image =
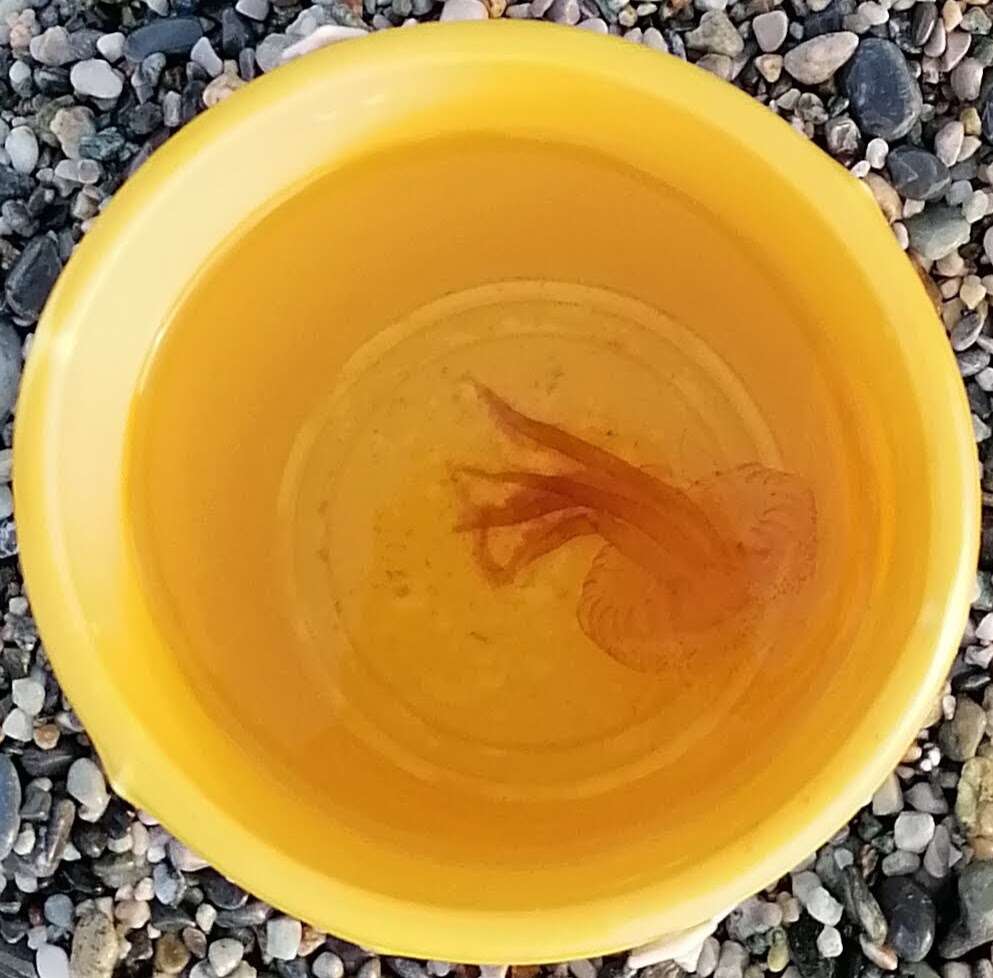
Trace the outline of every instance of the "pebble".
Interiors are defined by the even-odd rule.
[[[897,45],[887,39],[868,37],[861,40],[842,77],[842,89],[850,103],[850,109],[863,132],[892,142],[905,136],[920,117],[923,102],[919,86],[911,74],[904,56]]]
[[[944,824],[940,824],[936,827],[934,835],[924,855],[923,862],[924,869],[935,879],[942,879],[946,877],[953,861],[953,849],[948,828]]]
[[[460,21],[487,20],[489,16],[485,5],[479,0],[445,0],[441,12],[440,21]]]
[[[955,713],[952,719],[944,722],[939,730],[938,743],[945,756],[957,762],[963,762],[974,757],[987,727],[986,714],[982,707],[968,696],[959,696],[956,701]]]
[[[959,209],[941,205],[932,205],[920,213],[906,219],[904,223],[908,231],[910,244],[923,258],[930,260],[941,259],[967,242],[970,236],[970,226]]]
[[[702,15],[699,26],[685,35],[685,42],[688,48],[733,58],[739,56],[744,49],[744,42],[733,23],[725,12],[720,10],[709,10]]]
[[[291,39],[284,34],[274,33],[268,35],[258,46],[255,53],[256,61],[260,69],[266,73],[275,69],[282,63],[283,54],[293,43]],[[446,8],[448,3],[478,3],[482,6],[479,0],[446,0]],[[444,19],[444,8],[442,15]]]
[[[55,242],[46,234],[33,239],[27,244],[7,276],[5,291],[7,301],[14,314],[28,322],[33,322],[37,319],[62,268],[62,262]]]
[[[888,923],[888,946],[903,960],[914,962],[922,961],[930,950],[934,940],[936,924],[936,914],[933,901],[926,891],[911,879],[905,876],[886,878],[879,888],[878,899]]]
[[[223,62],[214,49],[208,37],[201,37],[193,46],[190,52],[190,60],[204,69],[210,77],[215,78],[220,75],[224,68]]]
[[[71,927],[74,909],[72,901],[67,894],[56,893],[46,898],[43,907],[44,919],[59,929],[67,930]]]
[[[37,716],[43,708],[45,697],[45,690],[42,684],[31,678],[14,679],[11,685],[13,703],[25,712],[28,716],[33,717]],[[17,341],[17,352],[20,353],[20,342],[14,333],[14,337]],[[0,381],[0,390],[3,386],[2,379]],[[0,405],[4,399],[0,397]]]
[[[69,957],[63,949],[55,945],[44,943],[36,950],[35,963],[39,978],[70,978]]]
[[[114,63],[118,61],[122,58],[124,53],[125,35],[120,32],[113,32],[101,36],[96,42],[96,46],[97,52],[109,62]]]
[[[190,951],[177,933],[164,933],[156,943],[154,953],[154,961],[156,969],[163,974],[178,974],[185,968],[191,957]]]
[[[171,839],[168,844],[168,855],[173,866],[178,870],[186,872],[196,872],[208,867],[207,861],[176,839]]]
[[[276,960],[290,961],[296,957],[302,936],[302,926],[300,922],[292,918],[284,916],[277,916],[269,919],[266,923],[266,946],[268,954]]]
[[[68,32],[60,24],[51,27],[31,39],[30,44],[31,57],[41,65],[57,67],[67,64],[72,60],[73,54]]]
[[[244,953],[244,947],[240,942],[232,938],[224,938],[212,942],[208,949],[208,960],[217,978],[227,978],[235,969],[241,961]]]
[[[89,911],[81,916],[77,924],[73,935],[70,959],[70,967],[72,978],[110,978],[118,957],[118,939],[113,924],[106,915],[97,911]]]
[[[873,964],[884,971],[895,971],[899,963],[897,956],[890,948],[873,944],[864,935],[860,935],[860,946],[867,959]]]
[[[887,165],[894,188],[903,196],[926,201],[942,196],[950,183],[949,167],[935,155],[923,149],[909,145],[904,145],[892,149],[887,159]]]
[[[714,974],[714,978],[743,978],[744,970],[748,963],[749,957],[747,950],[739,943],[735,941],[725,941],[721,946],[718,962]]]
[[[28,174],[33,172],[39,159],[39,148],[37,139],[34,132],[30,127],[21,125],[12,128],[4,141],[3,146],[8,155],[12,167],[19,173]]]
[[[935,155],[947,166],[954,165],[961,149],[965,134],[964,126],[960,120],[952,120],[947,123],[936,133],[934,141]]]
[[[976,58],[966,57],[952,70],[950,82],[953,92],[960,101],[967,102],[975,101],[979,96],[983,79],[984,67]]]
[[[344,978],[345,970],[343,962],[338,955],[330,951],[320,953],[313,961],[310,967],[314,978]],[[438,976],[434,970],[430,972],[438,978],[444,978],[444,976]]]
[[[79,106],[57,110],[50,124],[50,129],[52,133],[58,140],[63,153],[70,159],[78,159],[80,155],[80,144],[85,137],[92,136],[96,131],[93,113],[89,108]]]
[[[806,909],[813,919],[822,924],[833,926],[841,920],[843,909],[841,904],[822,886],[818,886],[808,894],[806,900],[802,900]]]
[[[960,915],[939,945],[939,952],[945,959],[956,959],[993,940],[993,863],[985,861],[974,861],[963,869],[958,881],[958,891]]]
[[[919,855],[902,850],[897,850],[884,857],[881,863],[881,868],[884,875],[890,877],[902,876],[915,873],[921,867],[921,859]]]
[[[761,51],[768,53],[778,51],[786,39],[789,26],[789,21],[785,11],[776,9],[757,15],[752,22],[752,29],[753,35]]]
[[[904,800],[899,780],[895,774],[889,774],[873,796],[871,806],[873,814],[878,816],[893,815],[903,810]]]
[[[858,922],[868,939],[877,944],[884,944],[887,934],[887,922],[878,902],[869,887],[859,868],[853,865],[844,870],[844,884],[845,902],[851,916]]]
[[[103,814],[109,802],[109,796],[104,775],[98,766],[90,758],[82,757],[73,762],[67,773],[66,788],[70,796],[76,799],[81,805],[79,816],[85,821],[96,822]]]
[[[269,0],[237,0],[235,7],[236,11],[246,17],[254,21],[261,22],[266,20],[269,14],[270,6]]]
[[[839,957],[842,953],[844,948],[840,932],[834,926],[825,926],[819,935],[816,942],[818,949],[824,958],[831,959]]]
[[[31,741],[33,734],[33,725],[30,717],[18,708],[14,708],[6,715],[1,728],[4,735],[14,740],[22,742]]]
[[[816,85],[826,82],[853,56],[859,44],[859,36],[847,30],[819,35],[798,45],[784,55],[784,69],[798,81],[807,85]]]
[[[917,811],[929,813],[933,815],[943,815],[948,813],[949,805],[941,789],[929,782],[922,781],[914,784],[907,790],[905,797],[910,806]],[[982,328],[982,320],[977,316],[964,318],[972,318],[978,326],[976,333]]]
[[[90,59],[79,62],[73,66],[70,75],[70,81],[77,94],[103,100],[116,100],[123,90],[123,80],[107,61],[100,59]]]
[[[162,53],[168,55],[188,55],[196,42],[204,35],[199,19],[195,17],[175,17],[153,20],[130,33],[125,40],[124,53],[128,60],[137,63],[154,53]]]

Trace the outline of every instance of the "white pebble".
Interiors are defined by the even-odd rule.
[[[311,966],[311,970],[314,978],[344,978],[344,966],[340,957],[333,952],[326,951],[316,957]],[[438,962],[428,962],[428,972],[438,978],[445,978],[448,972],[439,973],[431,968],[432,964],[438,964]]]
[[[269,14],[270,6],[269,0],[238,0],[235,6],[236,11],[249,19],[260,22],[265,20]]]
[[[70,73],[70,81],[74,89],[78,94],[98,99],[116,100],[123,90],[123,78],[103,59],[88,59],[75,64]]]
[[[97,40],[96,45],[98,51],[107,61],[112,63],[119,61],[123,55],[125,40],[125,35],[120,32],[115,32],[103,35]]]
[[[440,21],[460,21],[483,20],[489,19],[486,7],[480,0],[445,0],[440,17]]]
[[[936,134],[934,140],[935,155],[947,166],[953,166],[957,160],[965,134],[963,122],[957,120],[953,120],[946,123]]]
[[[33,735],[33,724],[31,719],[21,708],[13,708],[2,723],[2,731],[4,735],[18,741],[27,742],[31,740]]]
[[[878,816],[895,814],[902,811],[904,804],[902,790],[895,774],[891,773],[872,797],[872,813]]]
[[[805,906],[809,914],[820,923],[833,926],[841,920],[843,909],[841,905],[823,886],[819,886],[808,895]]]
[[[819,876],[813,871],[807,870],[791,874],[792,891],[797,900],[804,905],[813,891],[822,885]]]
[[[81,804],[79,815],[84,821],[95,822],[101,817],[109,802],[109,795],[103,773],[97,765],[89,758],[78,758],[69,768],[66,787],[69,794]]]
[[[833,853],[835,864],[842,870],[854,864],[854,856],[850,850],[846,848],[836,848]]]
[[[69,978],[69,957],[61,947],[45,943],[36,950],[35,963],[39,978]]]
[[[269,954],[273,959],[289,961],[296,958],[302,936],[302,924],[298,920],[285,916],[277,916],[269,919],[266,924],[266,947]]]
[[[722,946],[717,966],[714,974],[716,978],[742,978],[744,971],[749,959],[748,951],[739,943],[734,941],[725,941]]]
[[[711,936],[704,941],[696,966],[695,972],[698,978],[711,978],[718,964],[720,953],[720,943],[715,937]]]
[[[909,248],[909,234],[903,222],[897,221],[890,226],[898,245],[905,251]]]
[[[34,717],[40,713],[43,707],[45,698],[45,689],[41,683],[31,678],[21,678],[13,681],[11,686],[13,703],[29,716]]]
[[[989,196],[984,190],[976,190],[966,202],[963,207],[963,215],[970,224],[975,224],[989,213],[990,200]]]
[[[959,297],[969,310],[975,310],[980,303],[986,296],[987,292],[985,287],[979,277],[974,275],[968,275],[963,280],[959,292]]]
[[[195,872],[208,867],[207,861],[195,853],[178,840],[172,838],[168,845],[168,852],[170,860],[175,868],[185,872]]]
[[[843,944],[841,936],[838,930],[833,926],[825,926],[817,938],[816,943],[818,949],[823,957],[828,959],[839,957],[843,951]]]
[[[244,949],[241,943],[233,938],[222,938],[211,943],[208,949],[208,960],[218,978],[227,978],[234,970],[241,961],[244,953]]]
[[[480,978],[505,978],[509,969],[508,965],[485,965],[479,965]],[[596,973],[595,968],[593,974],[595,978]],[[581,978],[577,974],[576,978]],[[586,964],[590,964],[587,960]]]
[[[190,52],[190,60],[202,67],[211,77],[217,77],[224,70],[223,62],[215,51],[208,38],[204,36],[196,42]]]
[[[929,813],[913,812],[902,812],[897,818],[894,825],[894,838],[897,848],[906,852],[921,854],[925,851],[934,834],[935,824],[933,816]]]
[[[881,169],[885,164],[889,151],[888,143],[883,139],[876,137],[869,141],[866,147],[865,154],[865,158],[873,169]]]
[[[198,926],[205,934],[209,934],[213,927],[217,919],[218,911],[213,906],[204,901],[197,909],[195,917]]]
[[[9,156],[11,165],[18,172],[27,174],[32,172],[37,164],[39,156],[39,147],[34,131],[27,126],[17,126],[10,131],[4,142],[4,148]]]

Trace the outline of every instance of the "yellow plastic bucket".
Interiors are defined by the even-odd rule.
[[[180,133],[117,195],[61,278],[36,336],[19,407],[15,451],[17,520],[31,598],[53,663],[119,790],[247,889],[326,930],[390,952],[455,960],[537,962],[606,953],[696,925],[787,871],[865,802],[913,738],[947,671],[972,592],[978,520],[976,459],[968,412],[952,356],[924,290],[863,186],[766,110],[700,70],[645,49],[547,25],[494,23],[398,29],[322,51],[257,82]]]

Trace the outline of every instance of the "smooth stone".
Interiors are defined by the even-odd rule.
[[[703,13],[698,27],[686,34],[684,39],[687,46],[692,49],[733,58],[737,57],[744,51],[744,41],[733,23],[724,11],[713,10]]]
[[[320,954],[313,960],[311,968],[314,978],[344,978],[345,970],[344,965],[340,957],[333,952],[327,951]],[[443,974],[434,978],[444,978]],[[431,975],[436,975],[433,970]]]
[[[85,137],[93,135],[96,131],[93,112],[85,106],[75,106],[58,110],[53,117],[49,127],[52,134],[56,136],[65,155],[70,159],[79,158],[80,152],[80,142]]]
[[[821,925],[808,915],[803,915],[800,919],[788,928],[786,932],[792,959],[802,978],[834,978],[837,959],[823,957],[817,946],[817,939],[822,929]]]
[[[911,247],[925,259],[936,260],[946,256],[969,241],[970,235],[970,224],[963,218],[960,209],[941,205],[933,205],[920,213],[904,220],[908,233]]]
[[[280,33],[275,33],[269,35],[260,42],[256,48],[255,55],[258,66],[265,74],[278,67],[282,62],[283,53],[293,44],[292,38]],[[479,0],[472,0],[473,3]]]
[[[798,81],[807,85],[816,85],[828,81],[844,65],[853,57],[859,44],[858,34],[847,31],[840,31],[835,33],[823,34],[806,41],[787,52],[784,57],[784,69]]]
[[[158,52],[168,55],[188,55],[195,44],[204,34],[199,20],[195,17],[175,17],[155,20],[135,30],[127,36],[124,46],[124,55],[132,62],[140,62],[149,55]]]
[[[949,806],[944,794],[939,787],[929,782],[922,781],[911,786],[906,793],[906,801],[917,811],[929,813],[933,815],[943,815],[948,813]],[[974,314],[969,314],[967,318],[974,320],[973,329],[978,322],[977,336],[982,327],[982,320]]]
[[[893,186],[901,195],[917,200],[928,201],[942,196],[951,181],[948,168],[937,156],[926,150],[910,145],[903,145],[895,148],[888,154],[887,165]]]
[[[933,835],[935,826],[933,816],[926,813],[904,811],[897,816],[894,826],[894,840],[898,850],[919,854],[924,852]]]
[[[69,795],[77,800],[81,806],[80,816],[83,820],[95,822],[100,818],[107,806],[110,798],[103,773],[95,762],[86,756],[73,762],[67,774],[66,789]]]
[[[846,906],[851,917],[858,923],[869,940],[878,945],[885,944],[888,928],[887,921],[880,906],[859,869],[853,865],[846,868],[844,872]]]
[[[951,720],[947,720],[941,725],[938,735],[938,744],[944,755],[953,761],[964,762],[974,757],[987,727],[986,713],[981,706],[968,696],[959,696],[956,701],[955,713]]]
[[[884,876],[891,877],[903,876],[915,873],[921,867],[921,859],[919,855],[901,850],[897,850],[885,856],[880,864]]]
[[[850,109],[864,133],[891,141],[899,139],[908,133],[920,116],[923,104],[920,87],[911,74],[906,60],[896,43],[880,38],[868,37],[863,39],[843,72],[841,88],[850,101]]]
[[[49,28],[31,39],[29,47],[31,57],[40,64],[50,67],[58,67],[70,63],[73,59],[73,50],[68,32],[60,24]]]
[[[938,951],[945,959],[956,959],[993,940],[993,863],[977,860],[966,866],[959,877],[958,888],[960,916],[944,939],[939,944]]]
[[[462,21],[485,20],[489,17],[486,7],[480,0],[445,0],[439,19],[446,22],[453,21],[457,22]]]
[[[276,916],[266,921],[266,949],[268,954],[276,960],[287,961],[293,960],[297,956],[302,936],[302,924],[298,920],[285,916]]]
[[[903,795],[899,780],[896,775],[891,773],[880,786],[873,796],[871,805],[873,814],[879,816],[891,815],[900,812],[904,806]]]
[[[788,32],[789,20],[785,12],[777,9],[760,14],[752,20],[752,32],[761,51],[768,53],[776,52],[785,41]]]
[[[16,402],[20,381],[22,362],[22,344],[19,334],[7,320],[0,320],[0,421],[5,420],[10,414]],[[39,711],[24,710],[30,716],[34,716]],[[16,706],[21,706],[15,694],[14,701]],[[15,686],[23,680],[14,680]],[[7,518],[12,514],[6,512]],[[36,704],[33,698],[31,705]]]
[[[14,170],[22,174],[30,174],[36,167],[39,156],[39,148],[37,138],[34,132],[30,127],[21,125],[13,128],[8,134],[4,142],[4,146]]]
[[[914,962],[922,961],[930,950],[934,940],[936,923],[936,914],[934,904],[929,894],[909,877],[900,876],[887,878],[879,887],[878,900],[888,923],[888,945],[902,959]]]
[[[123,78],[103,59],[90,59],[81,61],[74,65],[70,73],[70,81],[74,89],[78,94],[98,99],[116,100],[123,90]]]
[[[45,697],[45,688],[41,683],[31,678],[24,677],[14,680],[12,684],[12,698],[14,705],[20,708],[28,715],[33,717],[38,715],[43,708]],[[19,358],[20,354],[20,342],[18,338],[16,349]],[[0,373],[2,373],[2,356],[0,356]],[[0,408],[5,400],[0,397]],[[0,392],[3,388],[3,383],[0,379]],[[0,411],[0,417],[9,412]],[[3,329],[4,324],[0,324],[0,330]]]
[[[97,911],[89,911],[82,916],[76,925],[71,946],[70,967],[73,978],[109,978],[117,961],[118,953],[118,938],[113,924],[108,917]]]
[[[69,957],[63,949],[55,945],[44,943],[36,951],[35,962],[39,978],[70,978]]]
[[[242,960],[244,953],[244,947],[239,941],[232,938],[222,938],[210,943],[208,950],[208,960],[217,978],[227,978],[235,969]]]
[[[21,822],[22,790],[18,774],[8,755],[0,753],[0,859],[5,858],[10,852],[19,832]]]
[[[973,102],[980,96],[984,71],[984,67],[976,58],[966,57],[952,71],[950,80],[953,92],[961,102]]]

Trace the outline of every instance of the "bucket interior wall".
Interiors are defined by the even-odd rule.
[[[919,421],[905,402],[893,420],[902,367],[880,323],[865,320],[872,303],[863,277],[796,201],[770,201],[770,214],[792,213],[791,223],[751,221],[675,191],[661,179],[577,146],[481,134],[394,146],[319,175],[238,232],[192,284],[149,362],[132,418],[128,492],[132,537],[172,653],[126,684],[159,675],[174,691],[155,722],[212,792],[276,845],[320,871],[370,886],[383,879],[400,899],[512,909],[590,898],[687,873],[791,799],[837,749],[883,687],[916,612],[915,571],[931,531],[921,498],[905,490],[925,476],[913,446]],[[683,491],[722,479],[732,500],[736,468],[754,462],[791,474],[814,495],[817,533],[808,580],[749,625],[731,625],[703,647],[675,644],[662,670],[634,670],[584,634],[576,609],[605,539],[592,533],[565,542],[498,586],[480,568],[474,534],[457,529],[465,503],[460,471],[544,471],[549,447],[501,429],[479,394],[480,383],[525,416],[546,422]],[[838,255],[828,279],[804,260],[818,246]],[[610,593],[637,605],[637,581]]]

